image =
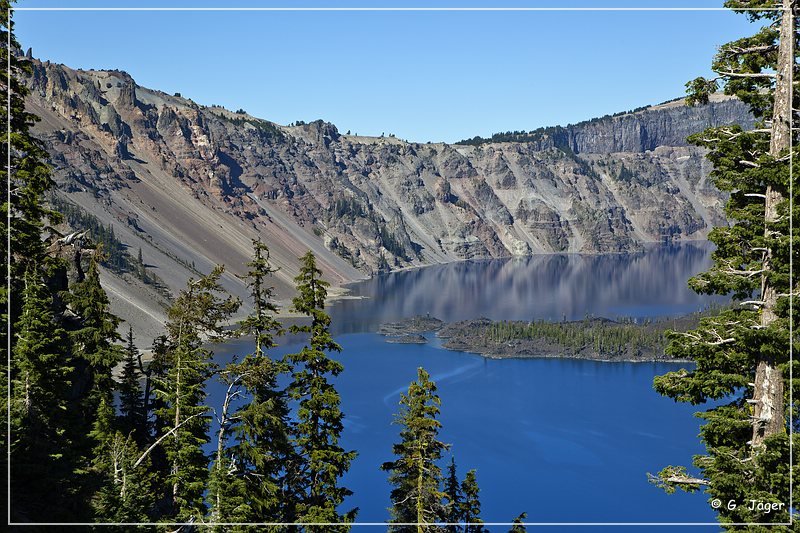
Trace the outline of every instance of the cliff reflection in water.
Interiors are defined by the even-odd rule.
[[[364,296],[366,300],[345,300],[332,305],[333,325],[337,333],[374,331],[381,323],[428,312],[446,322],[481,317],[515,320],[545,319],[550,320],[577,320],[588,314],[612,318],[626,316],[641,318],[679,315],[701,309],[713,299],[695,294],[687,286],[687,279],[710,266],[711,243],[702,242],[650,248],[642,253],[626,255],[545,255],[522,258],[462,262],[384,275],[351,286],[353,296]]]

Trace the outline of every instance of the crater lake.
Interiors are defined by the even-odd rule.
[[[623,255],[550,255],[498,260],[470,261],[382,275],[350,287],[353,299],[340,300],[328,307],[336,340],[342,347],[342,354],[332,354],[344,364],[344,372],[333,380],[340,394],[345,426],[341,443],[359,453],[341,484],[353,491],[341,509],[359,508],[357,522],[383,522],[389,519],[390,486],[380,464],[393,459],[392,444],[398,441],[399,426],[392,424],[400,399],[421,365],[432,375],[441,398],[441,440],[452,445],[440,464],[443,470],[453,454],[461,476],[475,468],[481,491],[482,519],[487,522],[509,522],[525,511],[529,522],[715,522],[715,515],[704,494],[666,494],[648,482],[647,475],[671,464],[690,465],[693,455],[704,451],[697,437],[701,422],[692,415],[699,407],[675,403],[652,390],[653,377],[692,363],[611,363],[570,359],[489,359],[473,354],[445,350],[434,334],[427,334],[428,344],[389,344],[376,332],[380,324],[424,313],[448,321],[485,317],[497,320],[575,320],[588,316],[641,319],[676,316],[697,311],[725,299],[698,296],[687,287],[687,279],[709,267],[712,248],[709,243],[684,243]],[[219,365],[254,349],[246,338],[214,347]],[[270,353],[274,358],[301,349],[298,339],[288,338]],[[209,383],[210,404],[218,409],[224,393],[221,383]],[[500,525],[489,530],[508,531]]]

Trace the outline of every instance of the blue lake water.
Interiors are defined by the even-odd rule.
[[[714,522],[715,516],[703,494],[665,494],[647,482],[647,474],[670,464],[690,464],[692,455],[703,452],[697,438],[699,422],[692,414],[698,408],[675,403],[652,391],[653,377],[681,366],[667,363],[613,363],[552,359],[519,359],[491,360],[471,354],[443,350],[433,335],[427,345],[388,344],[374,332],[380,323],[425,312],[447,321],[485,316],[497,319],[580,318],[586,315],[651,317],[672,316],[703,308],[712,301],[686,289],[686,279],[708,267],[710,248],[707,244],[686,244],[628,256],[548,256],[525,259],[461,263],[391,274],[352,287],[352,292],[368,299],[339,302],[330,308],[337,340],[342,346],[343,373],[336,381],[345,415],[344,447],[360,452],[342,483],[353,491],[346,508],[359,507],[358,522],[387,521],[390,487],[379,464],[392,459],[391,446],[398,438],[399,427],[391,424],[401,396],[422,365],[436,382],[442,402],[442,440],[450,444],[461,476],[474,467],[481,489],[482,517],[486,522],[508,522],[525,510],[529,522]],[[245,339],[216,348],[219,361],[252,348]],[[292,342],[275,350],[275,356],[300,348]],[[221,394],[219,385],[209,386],[212,405]]]

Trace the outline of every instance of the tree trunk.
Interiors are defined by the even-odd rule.
[[[770,143],[770,155],[777,159],[784,150],[791,149],[791,135],[790,120],[792,109],[792,82],[794,62],[794,45],[795,37],[794,8],[796,0],[783,0],[782,4],[783,12],[781,20],[775,90]],[[761,357],[757,362],[753,398],[756,402],[754,408],[752,446],[755,453],[763,446],[764,439],[785,430],[784,418],[783,377],[774,359]],[[768,249],[764,254],[761,288],[761,298],[763,305],[761,315],[761,325],[766,327],[777,319],[775,311],[777,296],[775,289],[770,283],[768,276],[772,266],[772,250]],[[778,219],[777,205],[784,200],[782,194],[768,185],[765,196],[765,235],[769,242],[771,235],[771,226]]]

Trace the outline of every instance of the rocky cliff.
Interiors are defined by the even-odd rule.
[[[713,126],[737,123],[745,127],[753,126],[753,119],[741,101],[718,94],[711,97],[708,105],[692,107],[685,106],[682,100],[676,100],[653,106],[590,120],[573,125],[542,128],[529,132],[509,132],[496,134],[489,139],[478,137],[458,143],[465,145],[479,145],[499,140],[530,143],[537,151],[558,148],[578,154],[587,153],[597,153],[604,154],[624,152],[641,153],[654,150],[661,146],[688,146],[686,139],[689,135]]]
[[[242,112],[198,105],[191,100],[138,86],[127,73],[116,71],[82,71],[34,60],[29,108],[43,119],[34,129],[51,154],[60,198],[113,227],[116,237],[132,250],[141,249],[145,265],[169,291],[178,290],[189,276],[208,271],[214,262],[228,265],[231,274],[241,274],[253,238],[263,238],[270,247],[273,262],[281,269],[275,280],[280,298],[289,298],[299,256],[310,248],[317,254],[328,277],[335,285],[383,270],[468,259],[556,252],[619,252],[637,249],[644,242],[668,239],[703,239],[714,224],[722,224],[722,196],[706,179],[710,168],[700,149],[686,146],[685,135],[709,125],[752,122],[742,103],[722,99],[702,108],[690,109],[677,102],[624,115],[539,132],[536,142],[480,143],[476,145],[421,144],[397,139],[341,135],[334,125],[320,121],[284,127]],[[158,321],[161,302],[143,299],[145,292],[131,276],[109,280],[127,310]],[[245,287],[235,275],[228,275],[225,282],[233,292],[244,295]]]

